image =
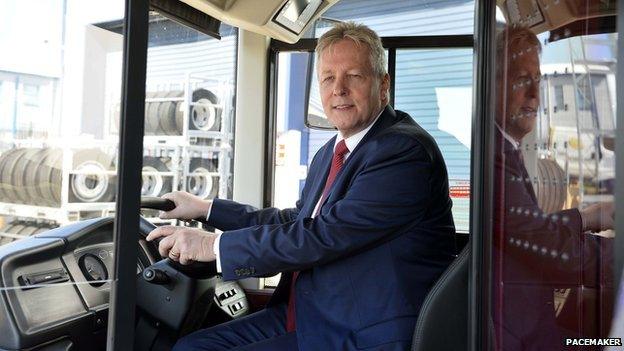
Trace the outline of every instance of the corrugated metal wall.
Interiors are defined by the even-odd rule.
[[[456,179],[468,180],[470,173],[470,158],[469,149],[465,146],[454,136],[438,129],[439,109],[435,88],[444,87],[470,87],[472,82],[472,50],[466,49],[449,49],[447,50],[413,50],[397,51],[397,66],[395,97],[395,107],[410,114],[413,118],[435,138],[443,154],[449,173],[449,178]]]
[[[236,56],[236,35],[228,35],[219,40],[210,38],[206,40],[172,45],[156,46],[148,48],[147,77],[148,87],[157,86],[161,84],[168,84],[172,86],[172,82],[184,82],[187,73],[211,79],[233,82],[233,75]]]
[[[468,34],[473,33],[474,1],[468,0],[393,0],[389,1],[369,0],[341,0],[327,11],[323,16],[329,18],[344,20],[352,20],[365,24],[374,30],[381,36],[443,35],[448,34]]]

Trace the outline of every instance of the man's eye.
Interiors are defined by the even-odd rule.
[[[323,83],[331,81],[333,78],[333,76],[328,76],[323,78],[322,77],[322,82],[325,82]]]

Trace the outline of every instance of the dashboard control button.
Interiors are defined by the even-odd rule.
[[[149,283],[162,285],[167,284],[171,281],[170,280],[167,274],[163,271],[159,269],[155,268],[146,268],[143,272],[143,278]]]

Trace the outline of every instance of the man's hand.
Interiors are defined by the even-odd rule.
[[[162,212],[159,217],[162,219],[172,219],[191,220],[200,218],[205,219],[212,204],[212,200],[204,200],[189,193],[178,191],[173,192],[162,195],[162,198],[171,200],[175,203],[176,208],[170,211]]]
[[[163,237],[159,244],[159,251],[162,257],[167,257],[184,265],[197,261],[208,262],[216,259],[213,249],[214,241],[217,235],[213,233],[209,233],[198,229],[170,226],[161,226],[150,232],[146,239],[148,241]]]
[[[614,202],[605,202],[603,203],[597,203],[589,206],[580,211],[583,225],[583,231],[600,232],[609,229],[613,229],[614,225]]]

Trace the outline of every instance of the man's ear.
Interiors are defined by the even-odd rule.
[[[383,103],[388,103],[389,101],[389,93],[390,81],[390,77],[388,73],[387,73],[381,78],[380,87],[380,97]]]

